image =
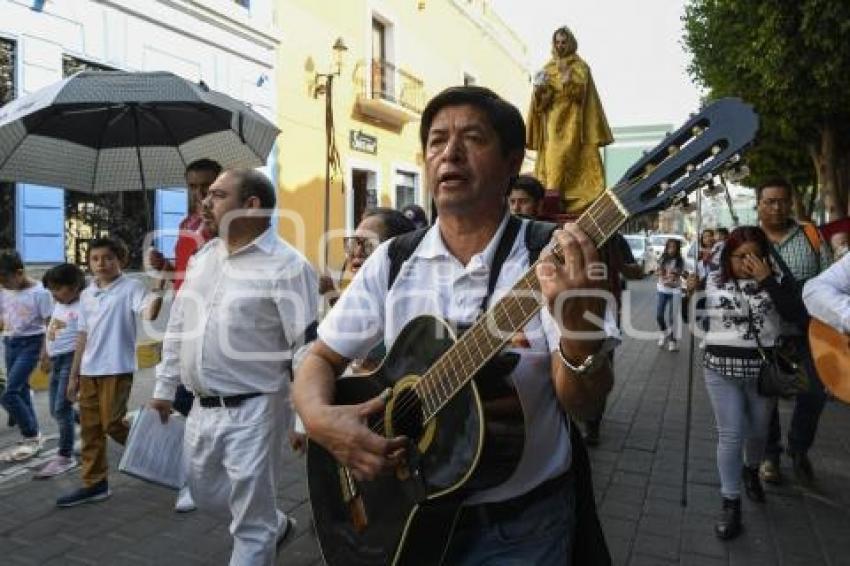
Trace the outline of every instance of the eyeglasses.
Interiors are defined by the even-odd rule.
[[[372,238],[359,236],[349,236],[343,238],[343,244],[345,253],[348,255],[353,255],[359,246],[362,249],[365,256],[371,255],[379,243],[376,238]]]
[[[742,260],[747,257],[752,256],[757,259],[763,260],[764,256],[756,254],[746,253],[733,253],[728,256],[732,259],[738,260]]]
[[[780,198],[776,199],[763,199],[759,204],[767,208],[783,208],[789,205],[788,199]]]

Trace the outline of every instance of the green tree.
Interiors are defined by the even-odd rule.
[[[779,173],[792,179],[799,188],[798,195],[807,194],[810,202],[816,190],[820,190],[829,219],[847,216],[850,181],[850,42],[844,40],[850,30],[850,2],[829,0],[690,0],[686,7],[684,44],[692,56],[690,75],[708,91],[709,97],[738,96],[753,104],[761,116],[762,126],[757,142],[748,158],[753,172],[751,184],[772,173]]]

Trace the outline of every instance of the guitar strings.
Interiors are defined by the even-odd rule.
[[[446,364],[448,359],[454,357],[460,346],[470,339],[461,338],[451,346],[421,378],[412,388],[420,401],[404,399],[395,412],[394,415],[402,419],[407,417],[417,404],[423,405],[427,402],[420,394],[419,385],[425,383],[424,388],[435,391],[436,387],[431,386],[432,381],[441,382],[435,376]],[[619,210],[607,192],[603,192],[575,222],[579,223],[587,215],[594,216],[601,207],[610,207],[621,215]],[[594,222],[600,234],[599,242],[605,240],[624,219],[617,219],[615,215],[601,216],[604,228],[600,227],[594,217]],[[443,401],[436,406],[431,415],[423,415],[423,424],[432,418],[473,376],[475,372],[462,380],[457,387],[449,387],[449,393]],[[369,428],[377,434],[381,434],[385,426],[385,421],[383,413]],[[632,180],[628,179],[610,189],[612,191],[619,190],[625,187],[630,188],[637,184],[643,178],[637,178]],[[559,244],[554,243],[551,248],[552,253],[562,262],[564,256]],[[527,276],[535,274],[536,266],[544,260],[539,258],[518,281],[523,281]],[[495,311],[511,293],[510,293],[498,301],[491,311]],[[534,316],[543,305],[538,302],[537,307],[529,314],[528,319]],[[495,351],[503,347],[509,342],[509,337],[500,342]],[[479,326],[478,321],[469,329],[468,334]],[[610,203],[606,205],[602,200],[607,196]],[[442,374],[447,376],[457,372],[449,372]],[[461,369],[464,369],[464,362],[460,362]],[[494,318],[499,315],[494,312]],[[607,230],[607,234],[601,230]],[[509,319],[505,322],[511,323]],[[489,362],[490,357],[485,362]]]
[[[592,222],[600,238],[594,240],[599,246],[629,217],[621,218],[616,217],[622,214],[614,199],[620,199],[615,193],[624,189],[628,191],[651,175],[653,171],[649,171],[630,179],[626,179],[601,194],[576,221],[585,232],[590,236],[590,225],[581,222],[585,217]],[[441,403],[437,403],[430,416],[424,414],[424,423],[431,419],[451,398],[461,388],[472,379],[474,372],[455,386],[451,381],[451,371],[442,373],[446,378],[440,379],[439,375],[443,368],[458,351],[460,347],[465,347],[469,353],[466,342],[474,338],[466,339],[462,338],[451,346],[423,376],[412,387],[422,407],[431,401],[428,390],[436,394],[439,401],[439,392],[434,384],[440,384],[444,381],[450,381],[449,393]],[[397,415],[403,418],[417,405],[417,400],[403,400],[398,409]],[[386,423],[382,414],[370,428],[373,432],[380,433]],[[555,242],[549,250],[563,263],[564,255],[559,245]],[[519,280],[521,281],[534,274],[537,264],[542,261],[538,259]],[[673,153],[669,152],[659,163],[654,166],[653,170],[657,169],[660,165],[673,158],[678,152]],[[503,300],[509,296],[505,295],[491,310],[494,320],[499,314],[494,312],[501,304],[504,309]],[[505,346],[509,340],[505,339],[492,349],[496,351]],[[539,303],[528,318],[529,320],[543,305]],[[612,207],[617,214],[609,214],[605,207]],[[479,326],[477,322],[470,329],[470,333]],[[465,363],[460,361],[461,369],[465,369]],[[606,196],[610,202],[606,205],[604,201]],[[475,371],[485,364],[482,363]],[[530,289],[534,287],[529,284]],[[505,322],[511,323],[509,319]]]

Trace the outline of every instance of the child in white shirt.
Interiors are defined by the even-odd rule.
[[[36,455],[41,450],[43,443],[32,401],[29,383],[30,376],[37,364],[45,332],[45,327],[53,307],[50,294],[41,284],[27,276],[20,256],[15,250],[2,250],[0,254],[0,327],[2,327],[7,375],[7,383],[0,402],[17,424],[23,438],[16,447],[0,455],[2,461],[24,461]]]
[[[77,462],[73,456],[74,434],[74,414],[73,401],[67,397],[67,388],[80,328],[80,294],[86,283],[82,270],[75,265],[66,263],[58,265],[48,270],[43,277],[43,284],[50,292],[55,302],[42,353],[41,365],[43,370],[50,373],[49,402],[51,416],[57,421],[59,438],[57,454],[35,473],[35,478],[42,479],[53,477],[66,472],[76,467]]]
[[[121,270],[128,257],[127,248],[122,242],[109,238],[94,240],[89,247],[89,267],[94,277],[90,285],[83,290],[80,297],[81,312],[78,342],[69,378],[68,398],[79,398],[82,450],[81,455],[83,486],[57,499],[57,506],[64,507],[105,500],[111,495],[107,480],[107,435],[120,444],[125,444],[129,429],[125,417],[136,364],[136,324],[138,315],[147,320],[155,320],[161,307],[161,296],[152,295],[142,282],[122,274]],[[165,281],[159,281],[159,290]]]

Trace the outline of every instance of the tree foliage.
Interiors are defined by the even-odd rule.
[[[738,96],[753,104],[761,117],[762,127],[756,144],[748,157],[753,174],[749,182],[756,185],[763,177],[775,174],[785,175],[802,190],[812,187],[820,188],[831,216],[845,216],[847,212],[847,191],[850,186],[850,43],[844,39],[850,31],[850,2],[830,0],[691,0],[686,7],[684,44],[693,56],[689,71],[696,82],[708,90],[709,97]]]

